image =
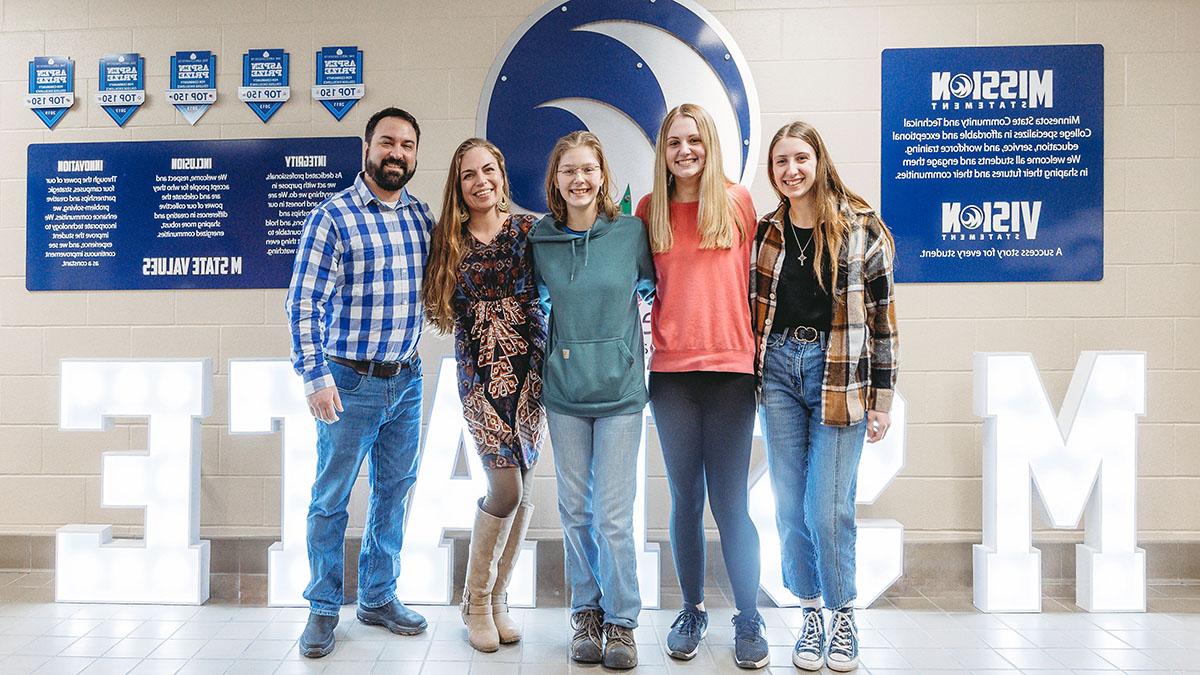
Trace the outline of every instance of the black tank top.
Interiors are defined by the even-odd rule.
[[[772,326],[773,332],[781,332],[785,329],[800,326],[812,327],[820,331],[830,331],[832,315],[832,302],[830,294],[818,282],[814,266],[816,243],[813,239],[814,229],[794,228],[785,209],[783,226],[784,232],[783,263],[776,291],[776,309]],[[829,260],[827,255],[822,266],[827,288],[830,286]]]

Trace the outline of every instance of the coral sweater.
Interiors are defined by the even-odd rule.
[[[755,345],[750,316],[749,294],[750,262],[756,216],[749,192],[739,183],[727,187],[742,234],[734,231],[734,246],[729,249],[701,249],[698,228],[698,202],[670,203],[670,217],[673,233],[673,246],[668,252],[652,254],[657,276],[657,296],[652,306],[651,323],[653,350],[650,363],[651,372],[707,371],[751,374],[755,372]],[[636,214],[648,222],[649,195],[639,202]]]

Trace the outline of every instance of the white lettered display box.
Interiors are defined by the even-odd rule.
[[[887,49],[882,56],[881,212],[895,235],[897,253],[895,276],[897,282],[1094,281],[1103,277],[1103,206],[1104,54],[1102,45],[1052,45],[1048,46]]]

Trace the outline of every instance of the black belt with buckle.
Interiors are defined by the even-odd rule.
[[[390,378],[398,374],[402,369],[412,366],[415,362],[416,356],[405,361],[397,361],[385,362],[347,359],[335,356],[328,356],[329,360],[350,368],[362,375],[383,378]]]
[[[785,339],[794,339],[803,343],[809,343],[818,342],[821,338],[822,332],[814,328],[806,326],[799,326],[797,327],[790,327],[777,331],[773,331],[773,334],[780,335]]]

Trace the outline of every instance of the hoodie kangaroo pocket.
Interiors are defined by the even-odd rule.
[[[622,338],[591,341],[564,341],[557,344],[553,352],[547,355],[544,386],[557,393],[562,400],[577,403],[598,403],[613,402],[623,399],[638,382],[639,369],[634,367],[635,361]]]

